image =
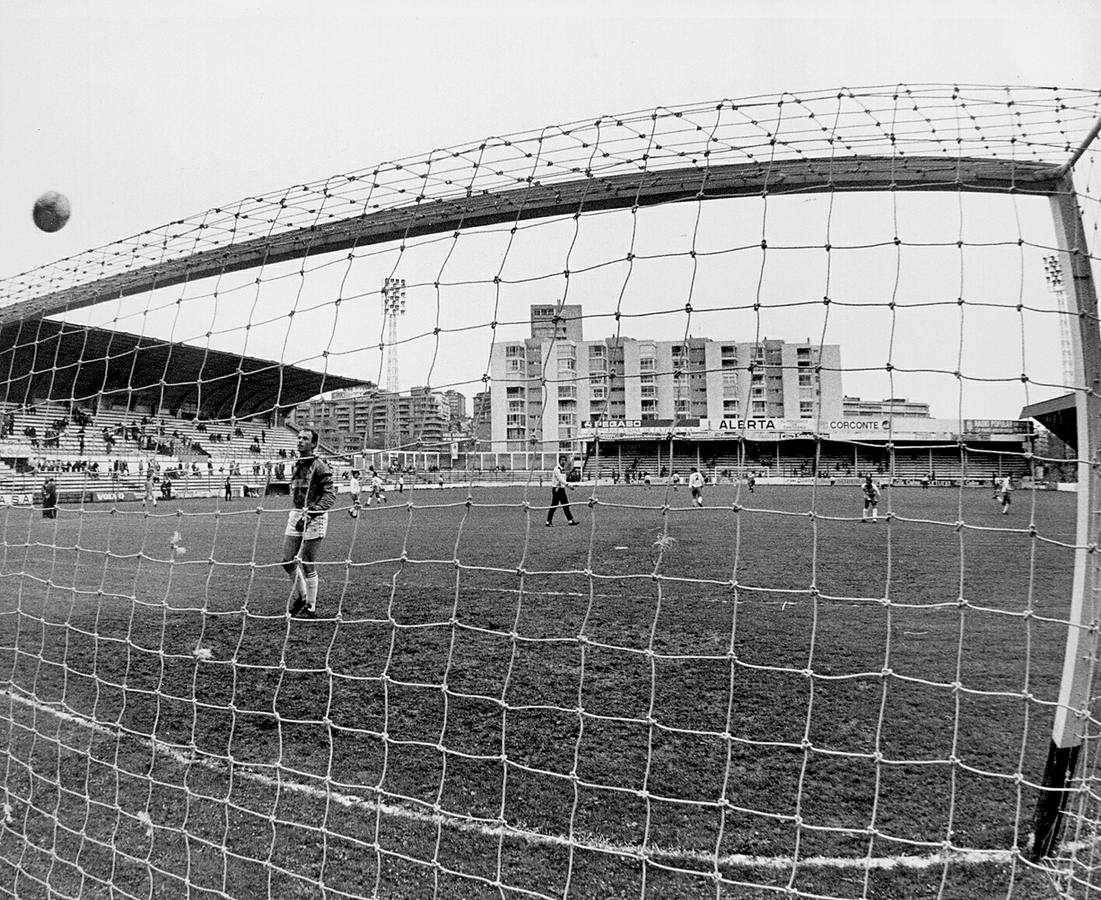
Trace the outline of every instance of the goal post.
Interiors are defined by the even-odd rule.
[[[1058,704],[1055,710],[1052,740],[1043,775],[1043,790],[1037,802],[1032,853],[1037,860],[1057,853],[1063,813],[1070,798],[1070,784],[1087,731],[1096,718],[1092,708],[1098,653],[1098,628],[1101,623],[1101,590],[1097,554],[1100,532],[1096,507],[1101,455],[1101,337],[1098,326],[1097,294],[1092,271],[1092,258],[1072,173],[1066,173],[1051,199],[1060,262],[1068,275],[1065,284],[1070,313],[1077,319],[1077,339],[1072,342],[1076,388],[1075,395],[1078,459],[1076,541],[1070,617]],[[1087,140],[1096,139],[1096,126]]]

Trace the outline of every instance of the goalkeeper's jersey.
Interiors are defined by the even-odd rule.
[[[294,508],[308,510],[314,512],[323,512],[332,507],[335,501],[335,491],[333,487],[331,468],[317,456],[304,456],[295,461],[291,479],[291,496]]]

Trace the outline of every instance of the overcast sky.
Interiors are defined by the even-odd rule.
[[[627,111],[753,95],[861,85],[931,82],[1101,88],[1101,11],[1091,0],[912,2],[701,2],[682,4],[642,0],[626,3],[283,3],[0,2],[0,121],[5,139],[0,176],[0,278],[235,200],[484,137]],[[1014,416],[1026,397],[1021,386],[997,390],[921,380],[900,384],[854,376],[845,386],[850,393],[911,395],[934,402],[935,414]],[[457,383],[473,394],[485,365],[489,336],[475,332],[468,342],[426,340],[402,349],[402,385]],[[377,298],[339,345],[342,373],[378,379],[381,357],[353,349],[378,340]],[[845,366],[866,364],[863,342],[883,343],[889,325],[837,316],[825,336],[828,343],[842,343]],[[1020,369],[1022,323],[1016,318],[1003,331],[976,312],[966,349],[989,343],[1011,369]],[[73,201],[69,226],[52,236],[35,230],[29,217],[33,199],[47,188],[62,191]],[[800,340],[824,335],[819,312],[804,316],[780,314],[758,325],[772,337]],[[935,337],[959,328],[952,321],[900,323],[902,335],[923,335],[891,358],[925,358]],[[1034,259],[1018,259],[1010,259],[1006,293],[1043,294],[1043,280]],[[1056,356],[1051,328],[1037,327],[1029,365],[1048,376]],[[718,316],[686,324],[697,333],[745,339],[746,322]],[[593,311],[612,309],[614,285],[594,283],[574,296]],[[805,233],[822,242],[825,200],[804,200]],[[778,297],[814,290],[823,276],[817,272],[806,286],[774,274],[768,288]],[[687,327],[682,318],[657,319],[645,337],[673,337]],[[672,218],[649,227],[655,246],[684,234]],[[431,327],[437,309],[412,309],[405,334]],[[472,301],[453,323],[487,321],[493,314]],[[515,310],[556,297],[553,286],[514,299]],[[249,352],[276,356],[282,342],[252,336]],[[224,303],[214,314],[197,304],[195,320],[210,313],[215,331],[234,316]],[[967,210],[969,235],[984,231],[988,210]],[[849,216],[863,227],[875,218],[873,207],[856,206]],[[551,224],[536,243],[555,246],[550,260],[563,258]],[[495,250],[481,261],[483,278],[500,259]],[[671,281],[666,309],[684,308]],[[586,337],[602,337],[612,329],[593,322]],[[474,246],[461,266],[479,267]],[[654,308],[655,299],[640,297],[638,310]],[[622,247],[612,227],[601,239]],[[281,357],[309,364],[309,352]],[[1008,240],[1027,226],[1009,222]],[[364,261],[365,285],[378,274]]]

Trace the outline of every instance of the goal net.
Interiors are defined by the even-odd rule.
[[[1098,91],[900,84],[747,98],[606,116],[478,141],[240,200],[0,282],[0,664],[4,673],[0,893],[15,897],[373,898],[378,897],[1084,897],[1098,892],[1096,489],[1101,364],[1096,298]]]

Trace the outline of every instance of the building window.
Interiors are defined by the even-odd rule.
[[[814,404],[810,401],[801,401],[799,405],[800,418],[810,418],[814,416]]]

